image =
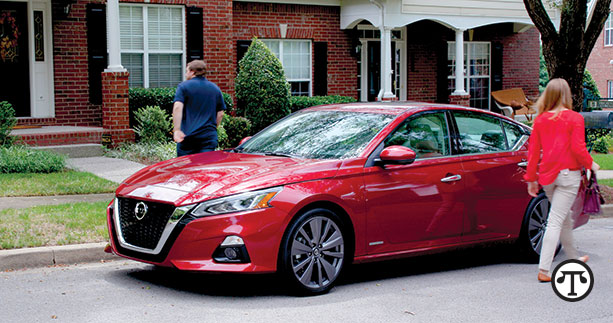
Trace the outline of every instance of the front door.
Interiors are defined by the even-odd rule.
[[[7,101],[12,104],[18,117],[27,117],[31,115],[30,108],[30,97],[29,62],[27,4],[26,2],[0,2],[0,72],[0,101]]]

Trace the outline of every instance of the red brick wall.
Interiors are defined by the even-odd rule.
[[[55,101],[56,124],[61,125],[86,126],[101,126],[101,105],[93,105],[89,103],[88,63],[87,50],[86,19],[86,3],[104,3],[100,1],[91,1],[79,0],[72,5],[70,13],[66,19],[60,18],[55,14],[53,22],[53,46]],[[53,13],[62,11],[59,1],[52,1]]]
[[[613,58],[613,46],[605,46],[604,43],[604,28],[603,28],[593,48],[587,63],[587,68],[591,74],[597,85],[601,97],[608,97],[607,81],[613,80],[613,64],[610,63]],[[613,11],[613,1],[611,4],[611,8]]]
[[[328,42],[328,95],[343,95],[357,98],[357,59],[351,55],[351,39],[348,33],[340,29],[340,7],[327,6],[294,5],[278,4],[233,2],[233,19],[232,74],[234,78],[236,67],[236,41],[241,40],[249,40],[254,36],[261,38],[281,38],[279,24],[287,24],[287,39],[309,39],[315,42]]]
[[[519,87],[523,89],[526,96],[530,98],[536,98],[539,94],[539,70],[540,34],[536,28],[532,26],[529,30],[522,33],[515,33],[505,36],[495,38],[503,43],[503,89]]]

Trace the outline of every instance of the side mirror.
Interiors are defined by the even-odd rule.
[[[237,146],[239,146],[246,142],[253,137],[249,136],[244,138],[239,142],[239,145]]]
[[[409,164],[413,162],[416,158],[416,153],[411,149],[404,146],[394,145],[386,148],[380,153],[379,162],[383,164],[395,164],[400,165]]]

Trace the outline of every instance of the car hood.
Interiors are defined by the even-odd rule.
[[[299,182],[331,177],[335,176],[342,162],[338,160],[323,160],[303,159],[228,152],[224,151],[216,151],[181,157],[162,162],[148,167],[127,178],[117,190],[117,196],[138,198],[169,203],[179,206],[243,192]]]

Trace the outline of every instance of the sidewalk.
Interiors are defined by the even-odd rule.
[[[103,250],[107,242],[84,244],[4,250],[0,250],[0,271],[49,266],[101,261],[121,258],[111,254],[105,253]],[[89,157],[85,158],[73,158],[68,160],[69,167],[78,170],[92,173],[98,176],[118,183],[146,166],[141,164],[125,160],[105,157]],[[78,195],[63,196],[31,197],[0,198],[0,209],[26,207],[37,205],[71,203],[75,202],[110,201],[114,196],[113,192],[106,194]],[[606,179],[613,178],[613,170],[602,170],[598,172],[598,179]],[[603,216],[613,217],[613,204],[603,206]]]
[[[120,259],[112,254],[105,253],[103,250],[107,243],[102,241],[101,243],[93,243],[72,245],[0,250],[0,271],[59,265],[68,265],[77,263],[92,262],[115,259]],[[84,158],[71,158],[67,160],[67,167],[77,170],[91,173],[119,184],[129,176],[147,166],[135,162],[119,159],[104,157],[88,157]],[[106,201],[112,201],[114,193],[100,194],[74,195],[25,197],[0,197],[0,209],[15,208],[26,208],[38,205],[54,205],[66,203]]]

